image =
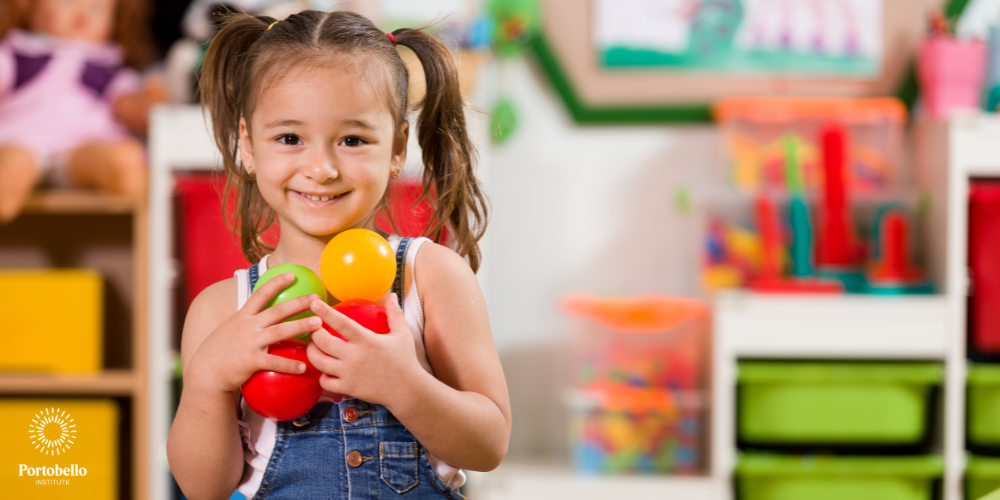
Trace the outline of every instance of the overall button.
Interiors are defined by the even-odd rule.
[[[343,412],[343,419],[349,423],[353,423],[357,421],[360,416],[358,410],[354,407],[347,407]]]
[[[363,460],[360,452],[355,450],[350,452],[347,456],[347,461],[350,466],[356,468],[362,464]]]
[[[310,423],[310,415],[307,411],[307,413],[299,417],[292,421],[292,424],[297,427],[302,427]]]

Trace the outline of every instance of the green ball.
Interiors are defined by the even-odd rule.
[[[323,283],[319,276],[305,266],[290,263],[276,266],[270,269],[259,278],[254,288],[254,292],[271,279],[286,272],[291,272],[295,277],[294,282],[269,301],[266,308],[294,298],[315,293],[325,302],[327,301],[327,292]],[[311,311],[305,311],[286,320],[291,321],[316,315]]]

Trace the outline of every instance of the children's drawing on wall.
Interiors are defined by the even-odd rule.
[[[594,37],[600,63],[609,68],[635,68],[692,69],[742,73],[782,73],[865,78],[876,75],[880,68],[883,50],[882,31],[883,2],[870,0],[594,0]]]

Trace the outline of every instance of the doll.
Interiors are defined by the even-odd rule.
[[[150,106],[166,99],[165,85],[155,80],[144,85],[137,71],[125,65],[138,66],[147,61],[151,48],[144,23],[145,1],[131,0],[1,0],[13,26],[4,33],[0,45],[0,224],[14,220],[36,185],[46,181],[55,185],[96,188],[138,200],[144,195],[146,174],[145,150],[140,142],[130,134],[145,134]]]

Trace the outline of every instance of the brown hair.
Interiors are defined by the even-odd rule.
[[[350,12],[303,11],[279,22],[272,18],[238,14],[230,15],[210,44],[199,83],[203,106],[211,115],[215,138],[229,179],[224,193],[227,198],[234,189],[236,200],[235,230],[239,233],[244,256],[253,263],[270,249],[260,237],[274,221],[276,215],[264,202],[254,180],[238,165],[239,121],[252,115],[263,87],[295,65],[309,61],[338,61],[361,65],[375,80],[369,83],[385,92],[397,128],[407,118],[409,74],[391,39],[364,17]],[[421,110],[415,128],[423,159],[423,193],[417,203],[426,199],[432,207],[433,215],[423,234],[438,242],[448,232],[449,242],[460,255],[467,258],[473,270],[478,270],[481,260],[478,244],[485,230],[488,214],[486,198],[474,173],[475,152],[468,135],[455,61],[447,47],[433,37],[417,29],[398,29],[392,33],[399,44],[413,50],[422,64],[426,78],[426,96],[416,107]],[[385,195],[379,209],[385,210]]]
[[[149,35],[150,6],[148,0],[116,0],[110,38],[124,48],[124,64],[141,70],[152,60],[154,53],[153,42]],[[0,0],[0,38],[5,37],[10,28],[30,29],[31,15],[33,0]]]

